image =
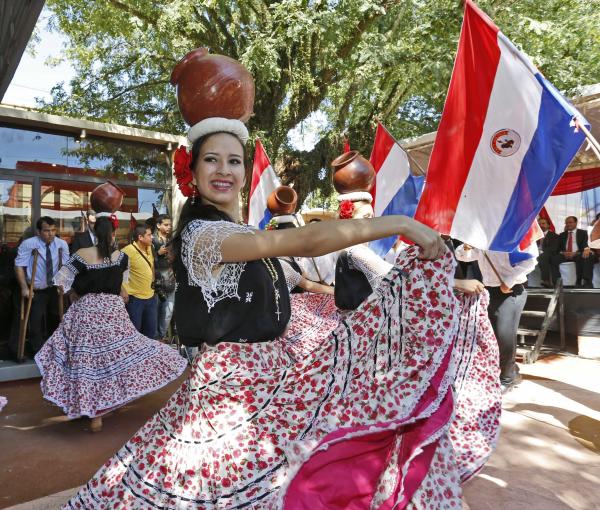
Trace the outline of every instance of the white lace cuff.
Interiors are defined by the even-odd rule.
[[[284,274],[287,287],[289,292],[290,292],[301,283],[302,275],[295,270],[290,263],[289,263],[284,259],[280,259],[280,261]]]
[[[391,269],[393,265],[385,261],[366,246],[362,245],[358,245],[347,249],[349,262],[352,267],[361,271],[367,278],[373,290],[377,288],[382,279]]]
[[[54,276],[53,281],[54,285],[62,287],[64,292],[68,292],[71,288],[73,282],[78,272],[73,266],[68,263],[62,267]]]
[[[249,227],[225,221],[213,221],[193,220],[185,228],[182,233],[182,260],[188,272],[188,279],[189,285],[199,287],[201,290],[209,311],[219,300],[236,297],[239,299],[238,290],[239,279],[245,267],[245,262],[222,264],[222,258],[221,247],[223,240],[232,235],[254,233]]]

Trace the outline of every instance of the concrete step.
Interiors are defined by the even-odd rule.
[[[545,311],[533,311],[525,310],[521,313],[523,317],[534,317],[543,318],[547,315]]]

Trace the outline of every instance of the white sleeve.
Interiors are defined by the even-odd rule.
[[[384,260],[367,247],[363,245],[356,245],[347,250],[349,262],[352,267],[361,271],[367,278],[372,289],[376,289],[384,276],[390,271],[393,265]]]
[[[71,288],[74,280],[79,271],[76,268],[72,263],[73,259],[72,256],[61,268],[58,272],[54,275],[53,280],[54,285],[62,287],[64,292],[68,292]]]
[[[302,275],[295,270],[292,266],[286,259],[282,258],[283,259],[279,259],[283,272],[285,276],[286,284],[289,292],[290,292],[301,283]]]
[[[181,251],[182,261],[187,270],[189,285],[199,287],[207,304],[209,312],[215,303],[223,299],[236,297],[239,299],[238,290],[239,278],[245,267],[245,262],[235,263],[222,263],[221,247],[223,240],[232,235],[254,233],[249,227],[226,221],[215,221],[193,220],[182,231],[182,246]]]
[[[457,260],[463,262],[468,262],[477,261],[479,257],[479,250],[476,248],[472,248],[469,250],[464,249],[464,244],[460,244],[455,250],[455,255]]]
[[[129,282],[130,271],[131,263],[129,257],[128,258],[127,265],[127,269],[123,272],[122,281],[123,284],[125,284]]]
[[[537,258],[531,258],[518,263],[514,266],[512,271],[508,272],[508,274],[502,274],[504,282],[510,289],[519,282],[517,281],[530,273],[534,270],[537,264]],[[507,260],[509,256],[507,253]]]

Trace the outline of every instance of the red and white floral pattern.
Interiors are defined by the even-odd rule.
[[[367,509],[378,501],[398,501],[403,509],[416,497],[423,509],[460,508],[459,476],[447,436],[452,416],[452,348],[458,325],[458,303],[448,283],[454,264],[449,252],[441,261],[418,262],[416,248],[410,248],[374,292],[357,310],[345,316],[327,338],[296,361],[291,355],[285,338],[265,343],[244,344],[222,343],[197,355],[190,376],[159,413],[146,423],[68,504],[65,508],[124,509],[251,509],[349,508],[350,501],[362,501]],[[420,484],[442,484],[439,490],[444,499],[421,497]],[[357,452],[335,457],[338,464],[329,464],[326,457],[339,451]],[[383,445],[372,452],[369,444]]]
[[[461,306],[459,329],[454,349],[455,377],[454,385],[455,393],[455,414],[450,431],[450,438],[456,454],[456,459],[462,482],[473,477],[483,466],[496,447],[500,429],[501,399],[499,360],[498,345],[488,315],[489,293],[486,291],[478,296],[458,295]]]
[[[89,293],[73,303],[64,316],[62,322],[35,357],[36,362],[43,377],[41,386],[44,397],[62,408],[65,413],[72,418],[83,416],[95,417],[104,414],[112,409],[160,388],[180,376],[186,368],[186,360],[170,347],[144,336],[136,330],[129,317],[122,299],[118,295]]]
[[[292,312],[289,326],[285,334],[285,340],[288,352],[294,360],[299,360],[306,356],[328,339],[332,331],[339,325],[340,313],[335,305],[335,301],[332,295],[305,293],[291,294],[291,308]]]

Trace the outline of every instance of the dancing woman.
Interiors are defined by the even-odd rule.
[[[176,317],[178,331],[185,344],[203,342],[203,350],[195,359],[188,379],[170,400],[68,503],[67,508],[205,509],[246,508],[326,509],[369,508],[458,508],[461,492],[448,434],[453,408],[451,387],[451,347],[457,326],[456,305],[448,280],[454,264],[438,233],[408,218],[393,216],[383,218],[323,222],[296,229],[257,232],[239,223],[239,193],[245,181],[244,160],[245,126],[237,120],[220,118],[200,122],[192,127],[191,179],[184,176],[186,165],[175,165],[181,188],[193,186],[194,194],[183,207],[175,238],[177,282]],[[299,361],[290,358],[283,335],[291,314],[289,294],[278,257],[293,256],[309,258],[390,235],[402,235],[416,243],[382,280],[377,289],[358,309],[347,315],[329,337]]]
[[[109,216],[97,217],[95,228],[97,246],[78,250],[55,276],[55,284],[62,286],[65,292],[71,291],[77,297],[64,316],[60,325],[35,358],[42,375],[41,387],[44,398],[60,406],[71,419],[87,415],[91,420],[91,430],[96,433],[102,429],[102,415],[143,395],[158,389],[180,376],[186,368],[186,362],[175,350],[138,333],[128,316],[121,294],[122,283],[127,274],[128,256],[114,248],[115,225]]]

